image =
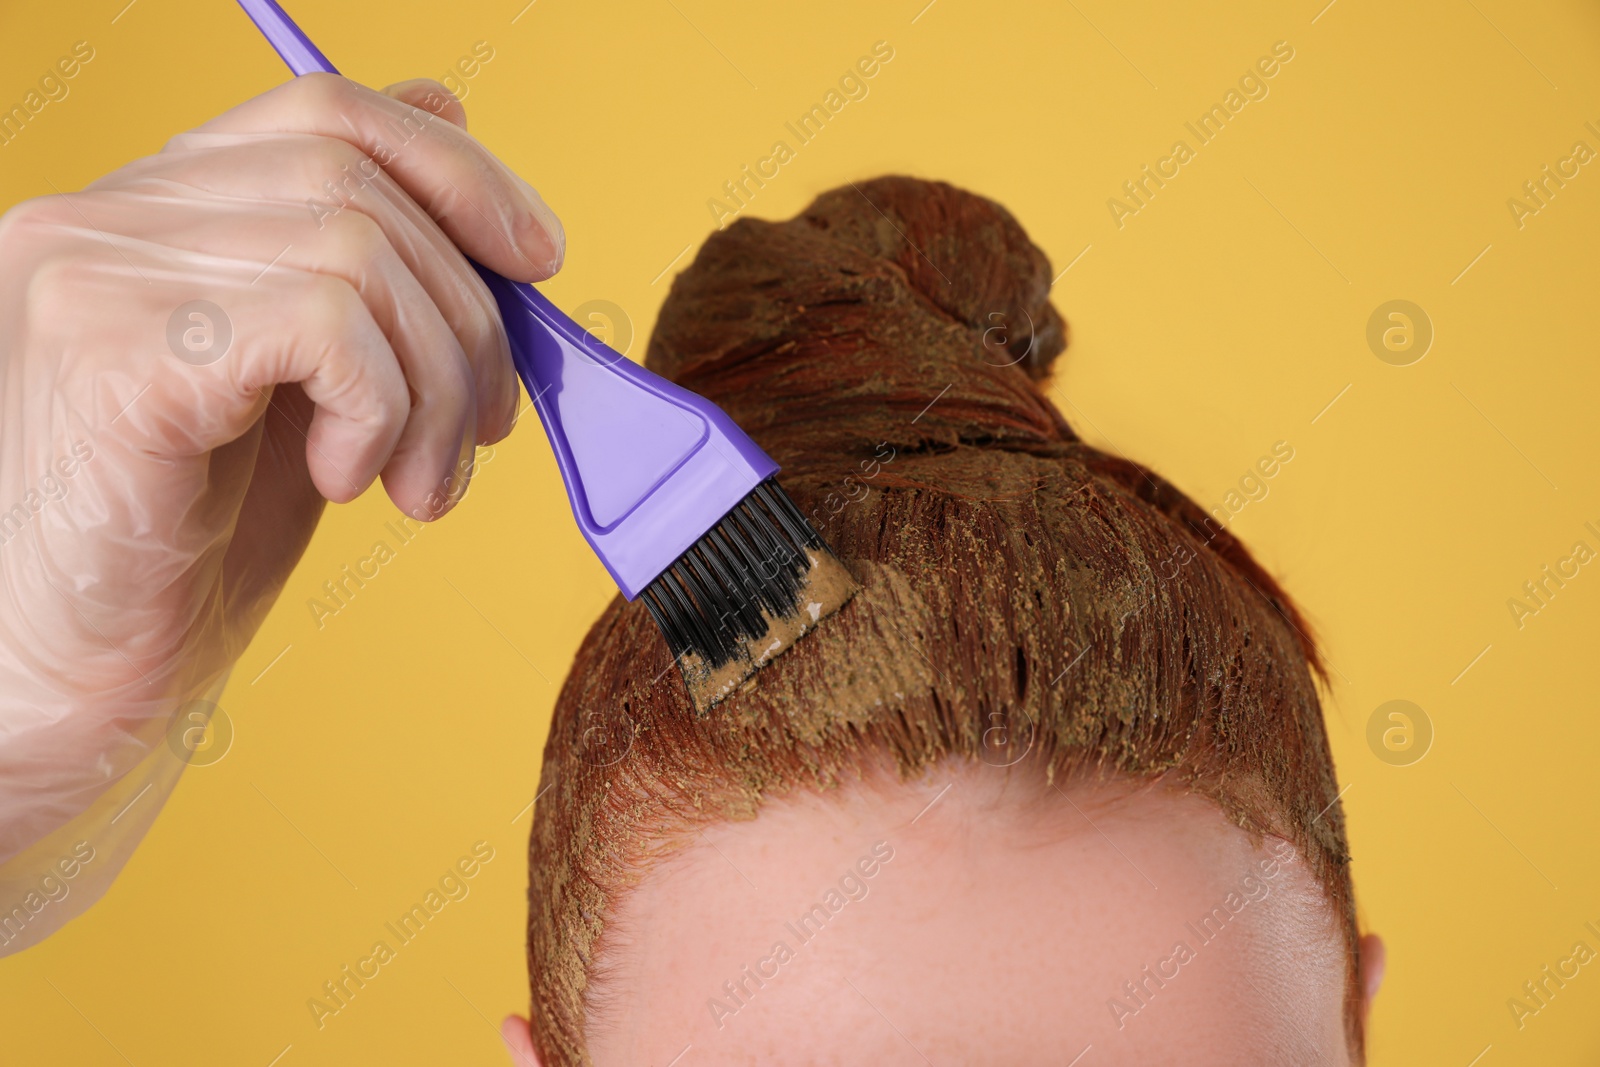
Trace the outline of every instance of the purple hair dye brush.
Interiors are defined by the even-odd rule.
[[[719,407],[633,363],[584,331],[529,284],[514,282],[473,263],[498,303],[517,370],[535,405],[553,448],[579,527],[628,600],[642,598],[666,638],[697,708],[708,709],[850,598],[856,587],[848,572],[775,481],[778,466]],[[295,75],[338,72],[273,0],[237,0]]]

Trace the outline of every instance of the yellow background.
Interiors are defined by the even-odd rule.
[[[1600,15],[1592,4],[1457,0],[1205,4],[935,0],[769,6],[711,0],[463,0],[289,5],[346,74],[373,85],[445,72],[479,40],[496,50],[465,100],[474,132],[542,190],[571,235],[566,270],[545,289],[563,307],[611,299],[631,314],[636,359],[670,281],[711,229],[707,201],[881,38],[896,57],[750,205],[754,216],[784,218],[833,185],[890,171],[947,179],[1006,204],[1062,270],[1053,295],[1074,329],[1056,386],[1068,416],[1089,439],[1148,462],[1210,507],[1279,439],[1296,454],[1234,526],[1303,602],[1337,672],[1327,714],[1349,811],[1361,913],[1390,944],[1390,972],[1371,1027],[1372,1064],[1585,1064],[1600,1056],[1600,964],[1590,965],[1519,1031],[1505,1002],[1600,920],[1597,682],[1600,565],[1590,565],[1519,630],[1505,602],[1600,522],[1594,242],[1600,231],[1600,164],[1590,164],[1519,230],[1505,201],[1600,124]],[[482,470],[466,506],[420,536],[319,630],[305,604],[323,582],[368,552],[396,512],[379,492],[331,512],[221,702],[237,733],[224,760],[189,770],[164,814],[107,898],[42,946],[0,962],[0,1059],[21,1064],[502,1063],[494,1023],[525,1005],[522,858],[548,713],[572,651],[613,589],[575,531],[544,439],[531,418]],[[0,18],[0,101],[9,104],[78,39],[98,55],[0,157],[0,205],[83,184],[286,77],[277,59],[226,0],[100,0],[6,6]],[[454,903],[319,1032],[305,1003],[479,839],[496,849],[465,901]],[[1175,140],[1279,39],[1296,50],[1269,88],[1120,230],[1105,203]],[[1364,341],[1368,315],[1396,297],[1421,304],[1437,331],[1430,353],[1408,368],[1380,363]],[[1396,697],[1420,704],[1436,730],[1431,752],[1411,767],[1383,763],[1365,741],[1371,711]]]

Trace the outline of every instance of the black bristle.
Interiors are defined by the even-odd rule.
[[[821,546],[821,538],[810,526],[787,495],[773,483],[767,482],[758,486],[755,492],[777,518],[792,540],[802,545],[815,548]]]
[[[705,536],[715,543],[725,543],[724,557],[738,575],[737,587],[743,592],[743,600],[752,616],[759,619],[762,609],[773,610],[765,597],[763,584],[757,573],[760,563],[759,554],[739,528],[736,519],[730,515]]]
[[[647,589],[640,598],[656,623],[666,636],[670,647],[677,647],[673,637],[669,632],[671,616],[657,602],[655,593],[651,590]]]
[[[678,563],[651,585],[660,585],[667,595],[666,602],[674,617],[677,627],[685,636],[689,648],[717,643],[718,638],[700,610],[690,588],[690,582],[684,570]]]
[[[800,610],[800,595],[812,566],[808,551],[831,554],[831,550],[773,478],[761,483],[646,588],[641,595],[676,659],[692,653],[713,671],[746,653],[746,641],[765,634],[771,618],[782,618]]]
[[[741,517],[760,547],[762,566],[758,573],[767,594],[775,605],[771,614],[781,615],[792,609],[802,578],[807,571],[806,541],[805,537],[792,537],[784,526],[776,520],[775,508],[761,506],[765,501],[763,490],[768,483],[763,483],[745,500]]]
[[[718,531],[712,530],[698,547],[701,555],[714,575],[714,580],[724,589],[731,606],[730,610],[738,615],[743,625],[751,628],[763,625],[762,617],[750,594],[750,585],[733,567],[725,553],[725,545],[718,535]]]

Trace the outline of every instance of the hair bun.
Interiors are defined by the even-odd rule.
[[[1067,344],[1066,324],[1049,302],[1050,262],[1001,205],[941,182],[887,176],[825,193],[796,218],[781,223],[742,218],[709,238],[690,267],[675,280],[648,347],[647,366],[718,403],[785,466],[832,458],[886,441],[905,447],[974,444],[1046,449],[1077,438],[1035,386]]]

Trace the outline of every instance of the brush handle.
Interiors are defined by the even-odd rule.
[[[630,601],[779,467],[716,405],[637,365],[592,336],[535,289],[472,262],[498,304],[516,367],[549,436],[579,527]],[[339,73],[274,0],[237,1],[294,74]]]

